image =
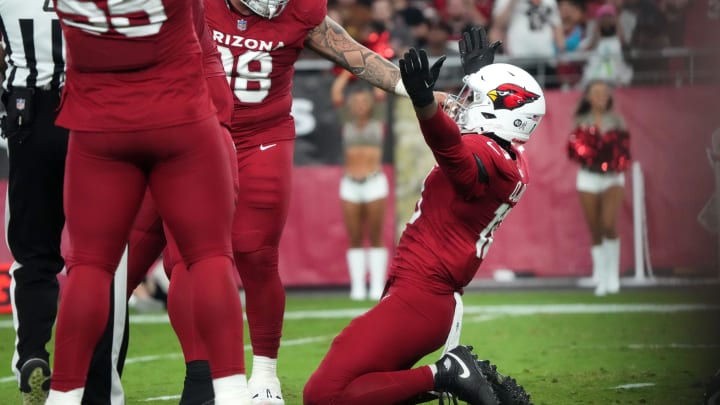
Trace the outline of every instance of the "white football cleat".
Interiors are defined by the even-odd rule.
[[[280,382],[277,377],[266,377],[262,378],[251,378],[248,383],[251,399],[253,405],[285,405],[285,403],[282,395]]]

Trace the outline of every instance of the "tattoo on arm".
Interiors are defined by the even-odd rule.
[[[344,28],[330,18],[325,16],[324,21],[310,31],[305,42],[306,46],[325,58],[337,64],[371,84],[390,92],[394,91],[395,86],[400,79],[400,73],[398,67],[381,56],[355,41]]]

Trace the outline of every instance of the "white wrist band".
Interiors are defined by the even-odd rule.
[[[409,97],[409,95],[406,90],[402,80],[401,78],[397,83],[395,87],[394,92],[396,95],[404,96],[405,97]]]

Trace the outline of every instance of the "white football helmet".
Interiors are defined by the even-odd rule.
[[[543,91],[535,79],[523,69],[513,65],[501,63],[495,63],[482,68],[475,73],[463,77],[464,86],[456,96],[449,96],[444,105],[444,109],[458,124],[464,132],[491,132],[503,139],[516,143],[526,143],[531,134],[539,124],[546,111],[546,106]]]
[[[259,15],[264,18],[271,19],[280,15],[287,5],[290,0],[240,0],[243,4],[249,8],[255,13]]]

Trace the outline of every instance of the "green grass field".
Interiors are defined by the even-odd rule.
[[[465,310],[462,343],[474,345],[477,353],[497,364],[501,372],[515,376],[529,391],[536,405],[588,404],[700,405],[705,382],[720,366],[720,309],[718,305],[719,287],[687,289],[629,289],[616,296],[597,299],[587,290],[485,292],[469,290],[464,297]],[[355,303],[336,293],[327,294],[291,292],[288,296],[287,312],[279,365],[287,405],[301,404],[302,387],[323,356],[333,337],[349,322],[352,311],[333,313],[327,311],[344,309],[359,312],[370,304]],[[181,388],[184,366],[179,347],[168,323],[132,323],[130,348],[123,382],[129,404],[174,404]],[[20,404],[21,400],[9,368],[14,337],[9,316],[1,316],[0,322],[0,405]],[[422,364],[437,360],[437,353],[423,359]],[[246,359],[251,359],[246,344]]]

